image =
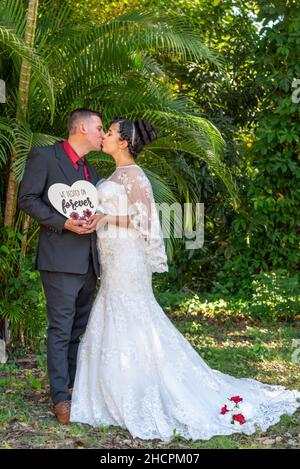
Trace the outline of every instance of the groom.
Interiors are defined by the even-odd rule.
[[[58,142],[51,146],[33,148],[29,154],[19,194],[18,206],[40,224],[40,233],[35,267],[40,271],[47,303],[48,322],[47,363],[53,410],[60,423],[68,424],[70,415],[70,402],[76,369],[76,362],[79,340],[86,328],[96,286],[96,280],[100,274],[97,253],[95,228],[97,223],[96,217],[90,224],[82,221],[67,219],[52,207],[48,198],[48,189],[52,184],[59,183],[70,185],[79,180],[86,180],[95,185],[99,179],[95,169],[85,161],[85,155],[92,151],[100,151],[104,135],[101,116],[98,112],[87,109],[76,109],[68,116],[68,139],[63,142]]]

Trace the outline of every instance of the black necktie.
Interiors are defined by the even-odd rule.
[[[86,180],[84,169],[84,163],[83,159],[79,159],[77,162],[78,168],[78,174],[79,180]]]

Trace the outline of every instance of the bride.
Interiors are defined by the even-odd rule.
[[[270,426],[278,422],[282,414],[292,414],[300,405],[300,392],[261,383],[253,379],[238,379],[210,368],[169,320],[155,299],[152,289],[151,278],[153,272],[163,272],[168,270],[164,245],[150,183],[142,169],[136,163],[136,158],[144,146],[155,139],[155,129],[148,121],[138,120],[133,123],[127,120],[115,120],[111,125],[103,143],[103,151],[113,156],[117,167],[112,175],[98,186],[100,219],[97,226],[98,246],[102,272],[100,289],[94,303],[87,328],[79,347],[76,378],[73,391],[70,421],[93,425],[113,425],[128,429],[132,436],[147,439],[171,440],[174,432],[188,439],[208,439],[216,435],[227,435],[239,432],[252,434],[259,428],[264,431]]]

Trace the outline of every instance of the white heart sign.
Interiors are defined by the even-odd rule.
[[[48,190],[48,196],[51,203],[56,210],[66,217],[75,220],[88,220],[96,211],[98,204],[98,193],[96,187],[88,181],[81,180],[77,181],[71,186],[61,183],[52,184]]]

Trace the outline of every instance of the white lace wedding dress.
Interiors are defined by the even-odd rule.
[[[150,183],[141,168],[136,165],[119,167],[109,178],[98,187],[100,205],[107,214],[131,215],[132,227],[127,230],[109,225],[98,230],[98,246],[102,266],[101,286],[93,306],[87,328],[79,347],[77,372],[73,393],[71,411],[71,421],[96,425],[113,425],[127,428],[132,435],[144,439],[158,439],[169,441],[175,432],[188,439],[208,439],[215,435],[227,435],[238,432],[250,434],[256,431],[258,425],[262,431],[279,421],[281,414],[292,414],[300,405],[300,392],[288,390],[281,386],[270,386],[251,379],[238,379],[210,368],[166,316],[154,297],[151,282],[152,272],[162,272],[167,270],[167,262]],[[221,409],[225,404],[229,410],[233,402],[227,399],[237,395],[241,397],[240,409],[222,414]],[[242,413],[246,423],[231,423],[232,415]],[[131,204],[128,210],[127,201]]]

